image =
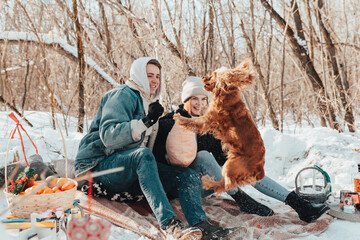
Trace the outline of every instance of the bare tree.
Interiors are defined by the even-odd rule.
[[[330,100],[326,94],[326,91],[322,82],[312,63],[308,54],[303,45],[300,45],[295,36],[294,32],[291,27],[287,25],[286,21],[280,16],[266,0],[260,0],[261,3],[267,11],[268,11],[285,33],[290,43],[292,50],[304,72],[311,83],[314,91],[319,110],[326,119],[331,128],[333,128],[339,131],[343,131],[342,130],[336,118],[335,112]]]
[[[264,92],[265,97],[268,109],[269,109],[271,122],[272,122],[272,126],[277,130],[279,130],[279,124],[274,110],[273,109],[272,105],[268,91],[268,86],[265,85],[267,84],[264,79],[265,79],[261,69],[260,62],[259,64],[258,59],[255,54],[255,50],[252,43],[250,38],[246,32],[245,29],[244,24],[241,18],[240,17],[235,5],[234,2],[232,2],[235,12],[237,12],[239,18],[240,24],[241,29],[247,44],[251,57],[253,63],[256,69],[259,76],[259,81]]]
[[[320,29],[324,38],[328,55],[329,60],[331,64],[333,71],[333,77],[335,80],[335,84],[339,93],[341,102],[345,111],[345,120],[348,126],[349,132],[355,132],[354,125],[355,120],[352,109],[352,105],[348,103],[346,95],[350,95],[349,89],[345,89],[343,85],[348,86],[346,79],[342,79],[342,75],[339,70],[338,63],[336,55],[336,49],[333,42],[331,35],[327,28],[325,26],[321,12],[321,10],[323,7],[323,0],[318,0],[317,18],[319,22]],[[344,64],[339,64],[342,66]]]

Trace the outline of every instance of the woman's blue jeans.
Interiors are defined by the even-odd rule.
[[[203,150],[198,152],[196,157],[192,164],[188,166],[198,172],[201,176],[208,175],[214,178],[215,181],[220,181],[222,178],[222,169],[221,167],[211,153]],[[265,176],[262,180],[256,183],[253,187],[262,193],[278,200],[284,202],[286,198],[290,192],[269,177]],[[202,196],[205,197],[213,193],[213,190],[206,190],[202,189]],[[238,191],[238,187],[228,191],[228,194],[233,195]]]
[[[190,226],[192,226],[202,221],[206,220],[206,216],[201,204],[201,194],[202,184],[198,173],[191,169],[187,168],[170,166],[156,162],[155,158],[149,148],[137,148],[123,151],[118,151],[101,162],[95,167],[93,171],[100,171],[120,167],[125,167],[123,171],[97,177],[93,181],[101,181],[105,188],[114,193],[122,193],[126,192],[133,196],[144,195],[161,227],[164,228],[168,222],[176,216],[172,207],[166,195],[168,193],[179,198],[180,203],[185,216]]]

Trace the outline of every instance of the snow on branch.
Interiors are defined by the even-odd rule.
[[[43,44],[48,47],[50,47],[61,54],[63,54],[71,59],[71,60],[76,61],[77,57],[77,51],[76,47],[69,45],[65,40],[61,38],[56,35],[52,35],[39,33],[37,35],[40,37],[41,41],[40,43],[37,37],[34,33],[25,32],[21,32],[5,31],[0,33],[0,41],[16,42],[31,42],[39,44]],[[111,84],[111,85],[115,86],[120,85],[109,75],[92,59],[85,54],[85,62],[87,66],[95,70],[96,73],[103,79]]]
[[[13,71],[17,70],[22,69],[22,68],[27,66],[27,64],[28,63],[25,62],[21,63],[21,66],[17,66],[4,69],[6,70],[2,70],[1,69],[0,74],[5,74],[7,72]],[[31,66],[35,63],[33,61],[29,61],[29,66]]]

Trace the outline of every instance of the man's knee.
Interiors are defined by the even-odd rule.
[[[155,157],[150,149],[145,147],[140,147],[142,148],[138,148],[135,153],[135,159],[140,162],[152,162],[156,163]]]
[[[149,148],[145,147],[141,147],[136,150],[137,154],[141,155],[142,156],[149,156],[149,155],[153,156],[153,154]]]

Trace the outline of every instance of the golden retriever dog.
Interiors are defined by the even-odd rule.
[[[208,111],[202,116],[194,118],[187,118],[183,117],[178,114],[174,115],[175,121],[186,129],[196,132],[198,134],[212,133],[216,138],[221,139],[224,149],[227,155],[227,160],[222,169],[222,174],[223,178],[220,182],[216,182],[207,175],[202,178],[203,185],[205,189],[213,188],[217,194],[227,191],[239,185],[241,186],[259,181],[264,177],[265,149],[263,141],[259,131],[243,101],[240,94],[240,89],[252,84],[255,78],[250,60],[245,60],[237,68],[213,72],[211,76],[206,76],[201,80],[205,84],[204,89],[212,93],[212,101]]]

